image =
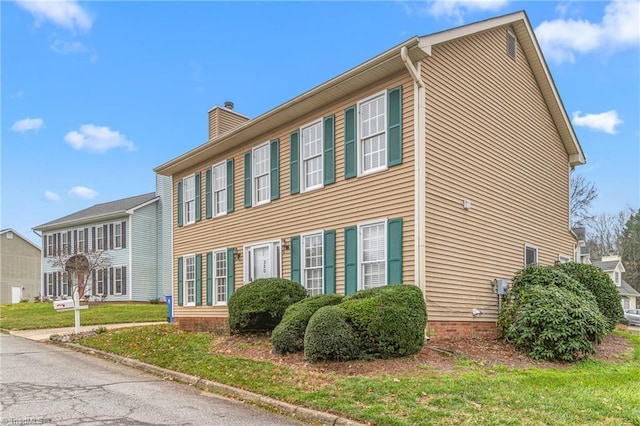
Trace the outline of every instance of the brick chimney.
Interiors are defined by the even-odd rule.
[[[233,111],[234,103],[229,101],[225,101],[224,106],[217,106],[213,108],[208,112],[209,120],[209,140],[214,139],[238,127],[250,119],[243,115]]]

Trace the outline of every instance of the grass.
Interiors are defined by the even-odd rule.
[[[46,328],[69,327],[74,325],[74,311],[56,312],[50,302],[42,302],[40,303],[23,303],[0,306],[0,328],[10,330],[42,329]],[[163,304],[113,304],[106,303],[91,306],[87,309],[80,311],[81,325],[96,325],[120,323],[166,321],[167,317],[167,307]]]
[[[454,373],[441,373],[432,369],[422,369],[410,376],[359,377],[298,370],[282,364],[218,355],[210,352],[211,334],[179,331],[168,325],[111,331],[79,341],[84,345],[137,359],[148,363],[252,391],[292,403],[382,425],[449,424],[552,425],[640,425],[640,335],[618,332],[631,340],[634,352],[616,363],[586,360],[563,369],[512,369],[502,366],[487,368],[468,362],[462,363]]]

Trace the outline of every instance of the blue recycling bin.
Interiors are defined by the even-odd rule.
[[[165,298],[168,310],[168,318],[167,316],[168,323],[173,323],[173,319],[172,300],[172,295],[165,295]]]

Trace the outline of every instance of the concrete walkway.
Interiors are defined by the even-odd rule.
[[[14,331],[10,331],[9,334],[25,338],[36,341],[49,341],[51,335],[62,335],[73,334],[75,330],[75,327],[70,327],[45,329],[28,330]],[[91,331],[97,328],[103,327],[107,329],[114,329],[139,326],[162,324],[166,324],[166,322],[145,322],[141,323],[128,323],[114,324],[80,326],[80,332],[84,332]]]

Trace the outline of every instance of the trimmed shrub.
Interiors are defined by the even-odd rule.
[[[550,360],[573,361],[584,355],[595,353],[595,343],[600,343],[607,330],[607,320],[600,312],[595,302],[585,300],[568,289],[556,286],[530,285],[519,292],[514,300],[500,313],[505,337],[532,358],[539,360]],[[504,318],[509,318],[510,324],[504,324]]]
[[[616,286],[607,273],[594,265],[575,263],[558,264],[554,267],[566,273],[579,282],[591,292],[594,296],[601,313],[607,318],[608,326],[608,332],[612,332],[619,321],[625,316],[620,302],[620,296]]]
[[[531,285],[556,286],[570,291],[582,298],[589,301],[596,302],[595,296],[584,286],[580,282],[572,279],[569,275],[553,266],[528,265],[517,273],[512,280],[512,294],[516,294]]]
[[[422,292],[418,287],[411,285],[393,285],[360,291],[346,297],[338,307],[345,312],[347,318],[358,336],[363,356],[384,358],[406,356],[419,352],[423,346],[427,317],[426,308]]]
[[[304,337],[306,328],[311,317],[317,310],[325,306],[336,305],[342,301],[343,296],[334,294],[325,294],[316,296],[308,297],[298,302],[293,304],[287,308],[281,321],[274,329],[271,338],[274,351],[279,354],[284,354],[302,351],[304,347]]]
[[[244,334],[269,331],[273,330],[280,322],[287,308],[306,297],[306,291],[299,283],[285,279],[277,278],[267,278],[254,281],[237,289],[229,299],[228,305],[229,313],[229,324],[231,334]]]
[[[349,323],[346,316],[345,312],[339,308],[339,305],[321,307],[313,314],[309,321],[305,332],[304,343],[304,354],[306,358],[313,362],[325,360],[347,361],[359,358],[361,352],[359,346],[358,337]]]

